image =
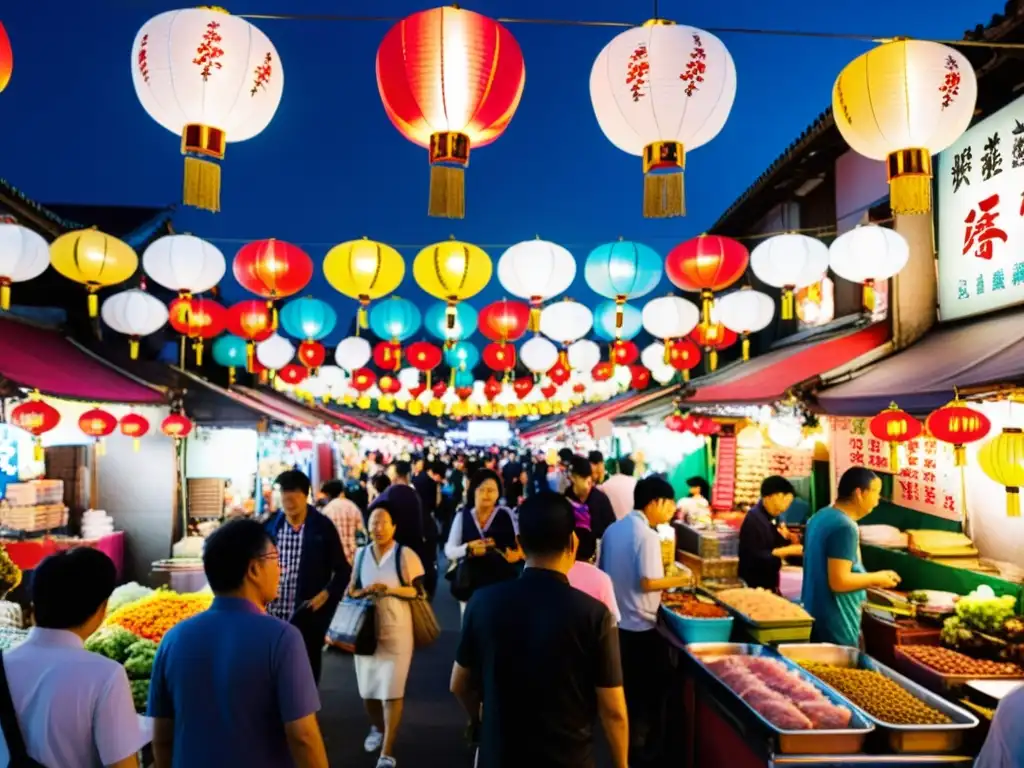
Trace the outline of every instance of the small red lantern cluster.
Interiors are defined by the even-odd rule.
[[[184,439],[190,434],[194,426],[193,422],[188,417],[181,413],[176,413],[171,414],[162,421],[160,428],[163,434],[176,440]]]
[[[721,433],[721,425],[712,418],[691,414],[683,414],[678,411],[665,419],[665,427],[671,431],[680,432],[688,432],[700,436],[707,437]]]
[[[869,430],[875,438],[888,442],[890,450],[890,470],[893,474],[897,474],[899,470],[899,462],[898,451],[899,445],[913,440],[922,434],[923,428],[922,423],[908,413],[900,409],[894,402],[889,407],[875,416],[869,423]]]
[[[227,319],[227,328],[230,333],[243,339],[247,344],[247,370],[250,374],[256,372],[255,344],[270,339],[275,329],[271,310],[267,307],[266,303],[258,300],[245,300],[234,305],[228,310]]]
[[[40,399],[38,392],[34,392],[29,400],[14,407],[11,412],[9,418],[10,423],[32,434],[35,439],[34,457],[36,461],[42,461],[44,457],[40,436],[52,430],[59,424],[61,416],[58,410]]]
[[[991,423],[986,415],[970,407],[957,396],[953,401],[931,413],[927,418],[925,423],[928,431],[935,439],[954,445],[955,466],[964,466],[966,457],[965,445],[982,439],[988,435],[991,429]]]

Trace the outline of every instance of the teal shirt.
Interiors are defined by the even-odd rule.
[[[828,585],[828,559],[851,560],[855,573],[865,573],[860,557],[859,534],[856,523],[841,510],[827,506],[814,515],[807,525],[804,541],[804,573],[802,589],[802,601],[805,608],[815,619],[812,640],[855,647],[859,645],[861,622],[861,606],[867,597],[863,590],[847,593],[834,593]]]

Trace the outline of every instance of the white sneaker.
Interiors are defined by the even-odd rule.
[[[364,750],[368,753],[373,753],[379,750],[381,747],[383,739],[383,733],[371,725],[371,729],[364,741]]]
[[[389,756],[381,756],[378,760],[376,768],[395,768],[396,764],[396,760]]]

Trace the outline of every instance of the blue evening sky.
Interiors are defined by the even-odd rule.
[[[302,245],[318,264],[331,245],[365,235],[397,245],[409,264],[419,247],[452,235],[482,245],[496,261],[506,245],[538,235],[568,245],[581,267],[570,296],[594,301],[582,280],[582,262],[592,247],[620,236],[645,242],[661,253],[708,227],[829,103],[832,84],[841,67],[871,45],[857,41],[720,33],[737,63],[738,93],[729,121],[717,140],[687,156],[687,218],[650,221],[641,216],[642,181],[640,159],[620,152],[605,139],[592,113],[588,84],[591,64],[615,29],[510,24],[525,54],[527,80],[522,102],[507,132],[495,144],[473,153],[467,180],[467,217],[459,222],[427,218],[427,153],[403,139],[388,121],[380,104],[374,73],[375,50],[388,23],[277,20],[256,22],[276,44],[285,70],[284,98],[273,122],[257,139],[229,146],[224,168],[223,211],[216,215],[186,210],[176,216],[175,227],[211,239],[231,258],[244,241],[272,236]],[[137,29],[152,15],[178,6],[161,0],[7,0],[0,11],[14,48],[14,78],[0,98],[1,175],[37,201],[161,206],[179,199],[182,168],[178,139],[152,121],[136,100],[130,76],[130,48]],[[956,39],[1003,7],[1003,0],[829,0],[739,0],[703,3],[661,0],[661,16],[703,28],[744,27]],[[462,6],[493,16],[644,21],[653,4],[640,0],[478,0]],[[235,13],[340,13],[402,16],[430,5],[412,0],[238,0],[227,7]],[[318,270],[309,292],[330,300],[349,318],[351,304],[332,291]],[[425,306],[428,302],[408,272],[399,293]],[[474,303],[477,307],[502,295],[497,279]],[[229,285],[226,298],[242,298],[238,285]]]

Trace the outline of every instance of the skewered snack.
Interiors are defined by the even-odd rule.
[[[776,594],[764,589],[739,588],[722,591],[716,595],[718,599],[755,622],[811,620],[810,615],[798,605]]]
[[[907,656],[944,675],[985,677],[990,676],[1024,677],[1024,669],[1013,663],[976,659],[953,650],[939,646],[915,645],[899,646]]]
[[[929,706],[893,681],[873,670],[845,668],[832,665],[813,663],[801,663],[802,667],[831,687],[838,691],[853,703],[881,722],[894,725],[935,725],[948,724],[953,721],[943,713]]]

